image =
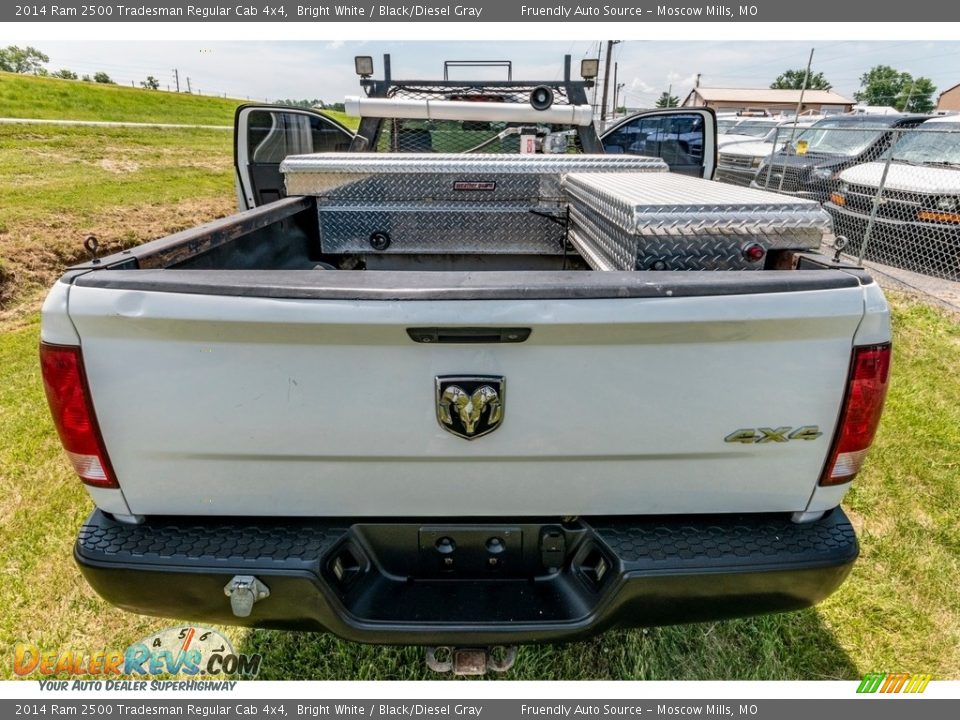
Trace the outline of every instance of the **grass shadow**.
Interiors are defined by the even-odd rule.
[[[521,646],[514,669],[502,675],[488,676],[514,680],[806,680],[859,678],[858,669],[815,609],[800,612],[729,621],[610,632],[588,641],[559,645]],[[342,641],[331,635],[253,630],[239,644],[238,652],[263,654],[260,679],[282,680],[421,680],[446,678],[425,668],[423,648],[410,646],[398,647],[364,645]]]

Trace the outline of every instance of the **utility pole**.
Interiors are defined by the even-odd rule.
[[[613,88],[614,92],[613,99],[613,105],[611,111],[611,118],[616,117],[616,103],[617,89],[618,67],[618,62],[614,62]]]
[[[914,79],[912,83],[902,112],[910,112],[909,108],[913,93],[915,88],[916,80]]]
[[[172,71],[174,75],[176,87],[176,92],[179,93],[180,91],[179,76],[178,69],[174,68]]]
[[[614,90],[613,117],[615,118],[617,114],[619,106],[618,101],[619,92],[625,87],[626,83],[616,83]]]
[[[791,125],[791,129],[789,141],[789,147],[793,148],[793,144],[796,133],[797,125],[802,109],[804,96],[809,80],[814,52],[815,48],[811,48],[805,73],[803,83],[797,105],[794,121]],[[785,169],[786,165],[786,161],[784,161],[784,168],[781,172],[781,175],[778,187],[778,192],[782,191],[784,180],[786,173]]]
[[[808,84],[809,80],[814,52],[814,48],[811,48],[807,66],[805,72],[804,79],[797,105],[795,116],[798,119],[802,111],[804,95]],[[796,128],[796,121],[793,127]],[[791,143],[793,138],[791,133]]]
[[[603,123],[606,119],[609,91],[610,72],[613,46],[619,43],[619,40],[607,40],[607,54],[605,63],[604,82],[600,119]]]
[[[191,81],[189,77],[186,78],[187,86],[187,92],[188,94],[192,93],[191,86]]]

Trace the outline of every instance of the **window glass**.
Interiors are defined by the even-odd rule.
[[[317,116],[291,112],[258,110],[250,113],[248,117],[248,145],[251,163],[260,164],[278,164],[288,155],[343,151],[348,150],[349,138],[343,130]]]

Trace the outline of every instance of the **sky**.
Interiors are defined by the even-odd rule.
[[[268,101],[283,99],[319,99],[329,102],[342,102],[344,96],[360,93],[352,62],[355,55],[373,55],[377,77],[382,73],[382,54],[391,53],[394,78],[442,78],[443,60],[513,60],[515,78],[548,80],[561,77],[563,54],[571,54],[578,69],[580,58],[597,55],[598,41],[531,42],[515,41],[488,42],[280,41],[258,42],[76,42],[42,41],[33,44],[50,56],[49,70],[68,68],[82,75],[104,70],[119,84],[137,84],[151,74],[159,79],[163,89],[174,87],[173,68],[178,68],[183,90],[188,77],[194,92]],[[890,41],[745,42],[741,41],[625,41],[615,46],[613,58],[619,65],[618,81],[625,83],[626,105],[632,108],[650,107],[668,87],[682,100],[692,88],[698,74],[705,87],[767,87],[782,70],[805,67],[810,48],[814,48],[813,70],[823,72],[835,91],[852,98],[863,72],[880,63],[932,79],[939,92],[960,83],[960,42]],[[487,70],[486,78],[503,78],[503,71]],[[468,78],[462,70],[451,78]]]

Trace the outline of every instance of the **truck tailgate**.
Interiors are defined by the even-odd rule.
[[[105,445],[132,513],[315,516],[515,516],[803,511],[821,472],[842,401],[853,338],[864,311],[863,288],[857,283],[800,291],[688,296],[518,297],[483,300],[272,297],[114,287],[78,282],[70,289],[69,312],[81,339],[84,362]],[[503,376],[507,382],[499,428],[470,442],[447,431],[437,418],[437,376]],[[411,340],[408,328],[529,328],[524,342],[427,343]],[[752,443],[724,441],[737,430],[798,428],[817,425],[819,438]],[[108,271],[80,278],[121,277],[138,271]]]

